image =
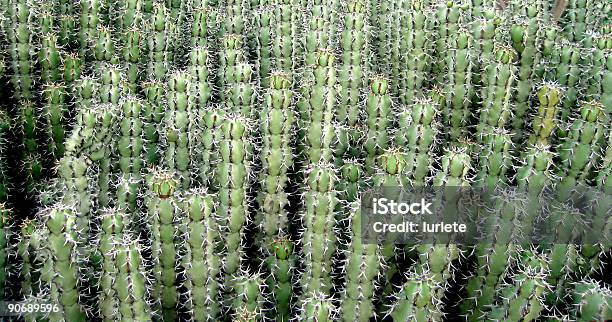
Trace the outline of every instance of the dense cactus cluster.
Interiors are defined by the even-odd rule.
[[[612,183],[612,46],[611,3],[599,0],[0,0],[0,301],[52,304],[52,312],[28,312],[16,321],[166,321],[612,321],[612,296],[609,273],[612,250],[609,239],[586,239],[577,244],[570,242],[579,222],[593,223],[597,233],[609,238]],[[454,194],[445,195],[446,206],[472,210],[489,239],[471,245],[437,241],[403,245],[393,238],[376,244],[362,233],[371,223],[362,206],[366,190],[395,188],[478,189],[493,191],[483,210]],[[555,232],[555,239],[540,243],[522,242],[546,213],[551,219],[541,229]]]

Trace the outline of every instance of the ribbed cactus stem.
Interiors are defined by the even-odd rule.
[[[489,136],[494,129],[503,129],[510,120],[512,116],[513,108],[512,102],[515,92],[515,85],[517,70],[514,65],[516,60],[516,53],[513,48],[504,46],[498,46],[486,62],[488,63],[483,66],[482,87],[480,95],[482,102],[478,124],[476,128],[478,134],[477,139],[481,144]]]
[[[264,302],[264,296],[263,291],[264,285],[260,276],[243,272],[238,276],[235,277],[235,281],[232,282],[233,288],[233,292],[237,296],[232,300],[231,307],[233,310],[234,321],[259,321],[263,320],[264,316],[263,306]]]
[[[72,207],[75,211],[75,222],[76,234],[81,242],[86,242],[92,221],[92,216],[91,212],[93,195],[93,188],[95,183],[90,182],[90,177],[93,176],[91,166],[91,161],[86,157],[66,156],[59,160],[57,170],[60,181],[62,191],[61,200],[62,204]]]
[[[424,185],[429,175],[430,170],[433,166],[431,156],[434,152],[435,144],[438,139],[441,126],[437,119],[440,112],[438,104],[433,99],[417,97],[413,99],[413,105],[407,106],[403,105],[398,116],[398,129],[400,129],[395,135],[395,143],[406,150],[407,168],[405,173],[410,175],[410,179],[414,185]]]
[[[191,146],[191,142],[194,138],[192,129],[195,128],[194,120],[189,117],[193,114],[192,82],[191,75],[185,72],[180,71],[172,74],[168,82],[167,103],[168,105],[164,115],[164,129],[162,133],[162,143],[165,149],[165,153],[161,163],[171,171],[178,174],[179,186],[185,189],[189,188],[191,180],[190,166],[191,164],[191,156],[189,152]]]
[[[401,37],[397,40],[400,44],[399,48],[400,52],[399,88],[398,91],[399,100],[401,104],[412,104],[415,98],[427,82],[427,73],[432,61],[431,57],[433,49],[434,23],[435,13],[421,1],[413,1],[406,12],[401,14]]]
[[[61,66],[63,69],[63,79],[68,91],[74,92],[74,84],[77,80],[81,78],[81,75],[83,67],[83,62],[81,58],[78,53],[74,52],[69,52],[71,53],[66,53],[62,56],[63,60],[63,66]]]
[[[436,290],[441,288],[436,280],[432,278],[430,272],[418,272],[412,271],[407,273],[407,281],[401,287],[392,297],[392,303],[388,313],[395,321],[430,321],[435,320],[441,316],[441,304],[435,295]]]
[[[529,102],[534,84],[531,82],[535,75],[535,71],[541,63],[542,56],[540,48],[543,42],[540,22],[534,17],[538,14],[537,3],[541,1],[535,1],[530,4],[524,3],[520,0],[514,0],[515,4],[511,4],[511,6],[526,11],[528,16],[519,16],[513,19],[510,23],[510,34],[513,46],[519,55],[519,62],[518,77],[516,86],[515,105],[515,116],[512,123],[513,130],[517,134],[513,137],[515,142],[522,142],[526,136],[523,130],[525,126],[525,118],[529,110]]]
[[[117,107],[112,104],[102,104],[94,107],[93,109],[96,121],[98,122],[94,128],[94,137],[92,141],[92,145],[89,151],[88,156],[92,161],[96,163],[99,169],[97,184],[98,185],[96,193],[98,197],[98,202],[101,207],[108,207],[110,204],[110,196],[112,176],[111,155],[113,150],[114,142],[113,138],[117,129],[113,126],[117,116]]]
[[[271,46],[271,53],[273,70],[279,70],[284,72],[291,76],[293,81],[295,81],[293,74],[298,66],[298,53],[301,45],[294,41],[298,35],[301,21],[299,21],[300,14],[299,9],[298,0],[272,0],[273,19],[273,27],[272,31],[274,35]]]
[[[478,186],[492,189],[500,185],[504,185],[508,183],[507,174],[512,168],[514,159],[512,155],[514,151],[514,144],[512,141],[511,133],[503,129],[492,127],[488,135],[481,139],[480,151],[478,157],[478,171],[475,178],[475,185]]]
[[[224,262],[224,277],[226,285],[232,293],[233,280],[238,276],[245,258],[243,243],[246,225],[252,219],[248,212],[247,196],[251,177],[251,161],[252,148],[250,140],[251,127],[246,119],[240,116],[228,115],[221,127],[222,137],[219,147],[220,155],[219,165],[217,167],[216,180],[219,186],[218,194],[220,203],[218,210],[220,225],[224,228],[222,236],[226,251]]]
[[[219,251],[221,243],[218,220],[215,216],[217,205],[216,196],[207,193],[203,190],[193,190],[184,196],[182,207],[186,215],[182,220],[181,225],[183,233],[181,240],[185,253],[181,258],[182,265],[185,269],[185,278],[183,285],[187,292],[188,302],[184,305],[190,313],[194,321],[211,321],[219,319],[221,311],[219,303],[220,289],[219,279],[222,266],[222,259]]]
[[[8,137],[10,134],[10,123],[11,119],[5,111],[0,111],[0,203],[4,203],[7,202],[12,190],[10,179],[10,171],[7,156],[7,149],[9,146],[9,141]]]
[[[90,47],[94,40],[96,35],[96,28],[101,22],[101,10],[103,5],[101,0],[85,0],[79,2],[80,6],[80,23],[79,34],[80,54],[84,59],[88,59],[93,56],[92,48]]]
[[[535,320],[545,311],[546,307],[543,301],[546,290],[550,287],[546,282],[546,275],[544,259],[530,250],[523,251],[523,266],[515,273],[511,275],[511,282],[507,285],[502,285],[495,303],[491,307],[491,311],[483,318],[487,320],[522,321],[531,321]]]
[[[304,202],[306,208],[302,218],[303,228],[301,245],[302,245],[304,271],[299,282],[302,289],[302,307],[307,299],[307,297],[316,294],[329,295],[333,285],[332,276],[333,256],[336,251],[337,238],[334,232],[336,224],[335,211],[338,202],[337,193],[335,189],[337,179],[336,170],[332,164],[322,162],[313,165],[308,169],[305,183]]]
[[[451,128],[449,130],[449,135],[451,142],[456,142],[462,137],[466,136],[466,126],[472,116],[469,108],[474,92],[473,80],[474,62],[476,58],[476,53],[473,49],[473,38],[469,30],[459,28],[455,33],[449,34],[444,47],[444,53],[448,56],[444,61],[444,71],[440,75],[439,83],[443,85],[443,90],[446,95],[446,102],[444,111],[444,123]]]
[[[338,311],[331,299],[323,294],[314,292],[310,294],[299,309],[300,313],[299,317],[301,321],[314,322],[330,322],[335,320],[337,315]]]
[[[48,146],[48,150],[55,160],[59,160],[64,155],[65,151],[64,141],[65,139],[65,120],[67,112],[67,104],[66,91],[63,85],[55,83],[47,83],[43,91],[43,98],[45,102],[43,111],[46,134],[49,140]]]
[[[596,101],[583,102],[579,110],[579,114],[568,129],[568,135],[558,148],[559,158],[561,162],[559,174],[562,178],[560,185],[564,189],[570,189],[578,183],[584,184],[588,184],[596,169],[596,164],[603,155],[604,152],[601,145],[604,140],[610,121],[608,114],[604,110],[603,105]],[[560,200],[565,200],[562,196]]]
[[[474,249],[476,256],[476,269],[474,273],[468,280],[466,287],[466,297],[460,305],[461,312],[468,315],[468,321],[481,321],[490,309],[496,298],[498,289],[502,287],[502,281],[506,278],[518,261],[518,253],[521,248],[511,242],[517,238],[521,238],[521,226],[514,223],[525,216],[525,210],[528,197],[525,193],[514,190],[497,189],[489,187],[488,193],[494,193],[488,203],[491,209],[487,213],[486,220],[483,225],[487,240],[477,244]]]
[[[389,130],[393,124],[392,113],[392,103],[389,91],[390,90],[388,80],[382,77],[376,77],[371,80],[369,92],[366,101],[367,125],[367,131],[365,135],[365,149],[367,153],[365,163],[366,173],[373,173],[376,159],[388,148],[389,141]]]
[[[16,0],[9,3],[6,18],[10,19],[9,25],[6,29],[7,33],[8,45],[9,53],[11,57],[11,65],[12,73],[11,82],[15,91],[14,95],[17,100],[30,100],[34,98],[33,88],[34,82],[34,77],[33,72],[35,59],[34,52],[31,48],[30,43],[34,37],[32,28],[35,19],[31,2],[27,0]]]
[[[297,105],[298,111],[300,116],[298,126],[302,131],[298,134],[300,139],[304,137],[304,144],[301,148],[305,154],[305,158],[310,164],[314,164],[320,161],[331,161],[333,157],[332,145],[336,139],[334,119],[335,111],[337,107],[337,71],[335,65],[335,56],[330,50],[318,50],[317,57],[315,65],[307,72],[302,87],[302,96]]]
[[[380,278],[381,268],[384,264],[381,253],[381,249],[379,245],[366,243],[362,240],[362,220],[364,217],[359,209],[361,200],[357,199],[351,203],[349,209],[351,210],[349,227],[350,243],[345,255],[346,259],[344,269],[346,273],[346,278],[344,288],[344,294],[340,308],[341,320],[346,322],[351,321],[368,321],[375,315],[373,299],[378,286],[378,279]]]
[[[146,158],[145,158],[147,166],[154,166],[159,164],[161,156],[160,137],[160,129],[164,116],[165,91],[166,87],[162,82],[154,81],[142,83],[145,100],[144,109],[143,107],[142,114],[144,119],[143,130],[144,134]]]
[[[297,257],[294,251],[295,246],[293,241],[282,235],[273,241],[271,247],[274,253],[266,259],[266,264],[272,275],[267,280],[268,288],[272,294],[274,302],[275,308],[268,313],[276,320],[280,322],[285,321],[289,321],[291,317],[292,301],[294,297],[293,291],[294,273],[293,271],[297,264]]]
[[[38,221],[34,220],[26,220],[20,225],[18,233],[18,243],[16,247],[17,255],[19,259],[18,273],[21,279],[20,290],[21,294],[27,297],[39,294],[41,284],[40,283],[40,268],[42,265],[41,258],[37,258],[37,252],[40,247],[41,236],[42,236]]]
[[[340,45],[342,49],[341,62],[338,73],[338,81],[341,87],[339,95],[340,100],[336,114],[336,120],[339,127],[338,136],[338,143],[335,150],[336,165],[341,166],[345,157],[359,157],[361,153],[359,148],[362,143],[362,127],[360,106],[361,100],[361,92],[365,86],[369,67],[365,62],[369,54],[368,41],[368,33],[370,29],[366,17],[368,13],[367,4],[361,0],[353,0],[345,4],[344,8],[347,12],[344,18],[345,29],[341,32]]]
[[[304,66],[316,65],[318,60],[318,52],[320,48],[329,48],[333,43],[333,38],[336,37],[335,32],[335,27],[333,24],[335,17],[338,4],[338,0],[314,0],[311,5],[306,7],[308,11],[304,16],[305,25],[304,38]]]
[[[124,44],[121,50],[122,58],[126,67],[126,77],[127,87],[130,93],[136,93],[137,89],[137,84],[139,83],[140,75],[141,62],[143,54],[141,49],[145,40],[141,29],[136,26],[133,26],[128,28],[124,29],[122,36]]]
[[[41,280],[43,284],[43,292],[48,292],[49,298],[59,304],[60,312],[51,312],[49,318],[56,320],[86,321],[85,313],[79,302],[79,293],[77,287],[79,279],[79,261],[77,257],[77,241],[75,224],[76,219],[75,212],[72,208],[57,205],[44,211],[41,216],[45,223],[45,237],[47,241],[42,248],[38,249],[39,256],[46,258],[44,265],[41,269]]]
[[[101,234],[98,247],[103,256],[103,269],[100,279],[100,294],[99,301],[100,315],[104,321],[114,321],[118,319],[138,321],[144,321],[152,319],[152,312],[146,299],[149,294],[143,270],[143,264],[140,246],[129,230],[130,222],[127,215],[116,209],[107,209],[101,216]]]
[[[177,230],[178,212],[179,208],[175,190],[177,183],[172,173],[157,170],[150,180],[150,188],[147,207],[148,211],[147,221],[151,236],[150,244],[154,267],[153,272],[154,282],[152,296],[158,303],[164,321],[175,321],[177,317],[177,311],[178,297],[176,268],[178,263],[177,248],[178,234]]]
[[[99,71],[101,70],[104,63],[114,64],[118,62],[115,43],[112,37],[112,32],[110,28],[106,26],[102,25],[97,27],[96,33],[96,37],[92,46],[94,65],[94,70]]]
[[[606,286],[594,280],[586,279],[575,284],[573,292],[573,302],[575,306],[574,318],[578,321],[583,322],[589,321],[606,320],[612,319],[612,291]]]
[[[144,104],[140,99],[132,96],[126,96],[121,103],[120,126],[120,138],[117,143],[117,148],[119,156],[119,169],[121,173],[122,184],[117,188],[117,205],[122,211],[131,213],[135,211],[137,206],[137,200],[141,183],[141,171],[144,167],[144,151],[143,118],[142,116]]]
[[[250,0],[227,0],[224,5],[225,5],[224,11],[223,18],[221,22],[220,35],[234,34],[243,34],[247,27],[250,4]]]
[[[39,117],[35,104],[30,101],[24,101],[19,104],[19,111],[18,122],[19,126],[18,131],[22,139],[21,146],[21,156],[23,164],[22,166],[25,188],[27,193],[33,192],[36,187],[36,183],[42,176],[43,169],[42,158],[38,151],[39,151],[39,144],[37,139],[37,135],[39,126]]]
[[[564,92],[558,85],[550,83],[544,83],[539,89],[537,93],[539,104],[537,112],[532,123],[532,133],[528,140],[529,144],[534,144],[538,143],[545,144],[551,144],[550,139],[558,125],[558,114],[560,107],[559,105],[564,94]]]
[[[6,207],[5,203],[0,203],[0,298],[8,298],[9,292],[8,278],[9,276],[9,254],[10,256],[9,242],[11,230],[12,211]]]
[[[61,71],[60,67],[61,61],[57,35],[50,31],[49,33],[41,35],[41,48],[38,53],[38,62],[41,68],[41,79],[43,83],[49,83],[61,81]]]
[[[156,1],[153,5],[150,19],[148,19],[148,26],[147,30],[150,35],[147,41],[148,55],[147,70],[147,74],[150,80],[165,81],[171,59],[169,51],[171,44],[169,43],[170,31],[170,20],[168,16],[168,11],[164,4]]]
[[[262,153],[262,172],[259,179],[262,189],[258,199],[261,206],[261,224],[266,237],[264,242],[265,248],[270,248],[277,236],[288,232],[289,228],[287,220],[286,207],[288,203],[287,189],[288,185],[288,170],[293,166],[293,152],[290,144],[295,124],[295,115],[292,109],[293,95],[290,81],[287,75],[279,73],[273,73],[271,77],[271,84],[264,96],[265,105],[260,114],[260,130],[263,136]]]
[[[272,42],[274,37],[273,28],[273,11],[267,0],[251,1],[256,3],[253,12],[254,16],[253,27],[255,35],[253,36],[254,40],[254,46],[256,54],[256,68],[258,71],[261,88],[267,88],[270,83],[270,74],[272,70]]]

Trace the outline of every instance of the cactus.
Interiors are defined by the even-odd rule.
[[[392,317],[394,321],[405,321],[409,320],[416,321],[430,321],[441,316],[441,304],[438,299],[434,296],[435,290],[440,288],[439,284],[427,271],[418,273],[416,272],[407,272],[407,280],[397,292],[392,297],[392,303],[387,314]]]
[[[115,209],[109,209],[102,214],[101,223],[102,231],[98,248],[104,256],[103,263],[103,271],[99,281],[101,290],[99,302],[100,314],[104,321],[125,320],[146,321],[151,319],[152,313],[147,300],[148,292],[145,277],[142,271],[143,266],[140,247],[129,231],[130,222],[125,214]]]
[[[543,302],[545,293],[549,286],[546,282],[546,278],[545,265],[542,263],[543,259],[527,249],[522,255],[523,267],[516,273],[512,277],[513,283],[503,286],[497,291],[499,292],[496,303],[492,305],[491,310],[484,318],[487,321],[497,320],[516,321],[534,321],[547,308]]]
[[[336,247],[336,238],[334,230],[336,225],[334,213],[338,201],[335,189],[336,171],[332,164],[322,162],[312,165],[307,171],[306,186],[304,201],[306,206],[303,216],[303,230],[301,238],[303,257],[303,265],[305,270],[300,279],[303,297],[301,301],[303,307],[309,300],[306,296],[330,294],[332,287],[332,260]]]
[[[10,119],[6,112],[0,110],[0,203],[6,203],[11,193],[11,185],[9,173],[9,166],[7,158],[7,148],[10,140],[6,137],[10,134]]]
[[[368,132],[365,135],[365,147],[367,154],[365,165],[367,173],[372,173],[374,168],[376,158],[380,155],[388,148],[389,136],[388,128],[392,127],[393,121],[391,116],[392,108],[392,102],[389,93],[389,86],[388,81],[381,77],[376,77],[372,79],[366,103],[367,123]]]
[[[501,185],[503,186],[508,184],[508,173],[512,168],[514,161],[513,155],[514,148],[511,133],[503,129],[493,127],[487,135],[482,137],[482,142],[480,152],[478,156],[479,169],[474,180],[476,186],[484,187],[490,189]]]
[[[336,117],[336,121],[341,128],[338,134],[338,142],[335,152],[337,165],[341,166],[345,155],[352,157],[360,157],[359,147],[362,141],[362,133],[361,128],[363,124],[359,121],[362,114],[359,109],[360,105],[361,90],[366,86],[365,81],[369,72],[366,62],[369,54],[367,33],[369,32],[366,16],[368,9],[367,4],[360,0],[349,1],[345,6],[347,13],[344,20],[346,26],[341,35],[340,43],[343,51],[341,56],[342,62],[339,68],[339,83],[341,87],[339,95],[340,102]]]
[[[165,149],[165,154],[162,160],[162,164],[171,171],[178,175],[179,187],[186,189],[190,186],[191,176],[190,170],[191,160],[189,149],[194,136],[192,130],[195,126],[194,122],[189,119],[193,109],[192,88],[191,76],[184,72],[176,72],[169,78],[167,100],[168,107],[164,114],[164,128],[162,136],[162,143]]]
[[[41,268],[40,278],[43,284],[41,291],[51,300],[59,304],[60,311],[50,313],[49,318],[60,321],[86,321],[85,313],[79,302],[79,293],[77,288],[79,281],[79,261],[76,250],[77,244],[74,227],[76,219],[72,208],[57,205],[43,211],[40,216],[45,223],[44,239],[49,241],[35,251],[45,259]]]
[[[489,188],[489,193],[494,193],[487,202],[491,210],[485,213],[487,220],[483,223],[486,242],[479,243],[473,248],[476,255],[476,266],[474,274],[470,276],[466,285],[466,297],[460,305],[461,313],[467,315],[469,321],[481,321],[489,311],[496,298],[496,293],[502,286],[504,279],[508,276],[519,261],[520,247],[512,242],[521,237],[521,227],[513,223],[524,218],[526,205],[529,197],[523,192],[512,190],[504,190],[497,187]]]
[[[482,81],[483,88],[481,92],[482,106],[479,117],[479,122],[476,128],[478,135],[477,140],[482,143],[491,133],[493,129],[503,129],[510,120],[512,116],[512,98],[515,93],[514,85],[517,71],[514,65],[516,58],[516,52],[510,47],[500,46],[495,49],[494,56],[490,57],[487,65],[484,66],[484,75]]]
[[[178,220],[178,202],[174,191],[178,183],[171,172],[159,171],[152,174],[147,205],[148,216],[147,220],[152,239],[150,240],[152,256],[154,260],[154,282],[152,294],[161,310],[161,315],[165,321],[173,321],[177,319],[178,292],[177,287],[177,246],[178,234],[176,224]]]
[[[164,116],[163,109],[165,87],[163,83],[155,81],[151,81],[142,84],[146,102],[142,111],[144,122],[143,127],[146,158],[146,165],[151,166],[158,165],[160,161],[161,155],[160,157],[161,148],[159,144],[160,139],[159,128]]]
[[[598,282],[591,280],[579,281],[574,286],[574,294],[573,301],[576,306],[575,313],[575,317],[576,321],[608,320],[608,319],[612,318],[612,312],[610,311],[612,296],[608,287],[602,286]]]
[[[594,101],[590,102],[583,102],[579,111],[580,115],[574,120],[569,130],[568,136],[557,149],[559,154],[558,158],[561,160],[560,171],[559,176],[562,177],[560,184],[563,189],[567,189],[572,187],[579,183],[586,184],[593,176],[595,163],[602,156],[603,152],[601,144],[605,136],[607,124],[609,124],[609,117],[600,103]]]
[[[187,291],[188,301],[185,305],[195,321],[208,321],[217,319],[221,311],[219,306],[220,286],[219,281],[222,262],[219,252],[221,246],[219,233],[218,220],[215,216],[216,204],[216,196],[209,194],[202,190],[194,190],[184,196],[182,209],[186,214],[181,223],[184,234],[181,239],[185,252],[181,259],[182,265],[185,269],[185,280],[182,284]]]
[[[245,258],[243,243],[246,223],[253,219],[248,214],[247,194],[251,177],[251,157],[252,149],[250,141],[250,125],[247,120],[239,116],[228,115],[221,126],[222,138],[219,144],[220,158],[220,163],[217,167],[216,180],[219,185],[218,195],[220,204],[218,210],[220,224],[223,228],[222,236],[225,247],[224,270],[224,280],[229,290],[233,290],[233,282],[237,277]]]
[[[170,46],[168,38],[170,33],[169,26],[168,12],[164,4],[156,1],[153,4],[151,16],[148,20],[147,30],[150,35],[147,42],[148,55],[147,70],[147,74],[151,80],[164,81],[168,72],[170,58]]]
[[[527,141],[531,144],[541,143],[542,144],[550,144],[550,138],[554,131],[558,125],[558,116],[559,104],[563,95],[563,91],[555,84],[543,84],[540,88],[537,93],[539,104],[537,113],[532,123],[533,132]]]
[[[369,321],[375,314],[373,302],[374,295],[377,288],[377,280],[380,276],[380,270],[384,263],[381,257],[380,248],[377,244],[365,244],[361,237],[362,221],[363,217],[359,209],[360,203],[360,199],[351,203],[350,228],[350,233],[351,239],[349,248],[346,252],[346,261],[345,263],[346,279],[342,301],[340,308],[341,321]]]
[[[22,149],[21,153],[23,177],[24,177],[25,191],[29,194],[35,190],[37,180],[42,179],[43,165],[42,157],[40,154],[37,139],[37,135],[39,124],[39,120],[34,102],[24,101],[19,106],[19,118],[18,120],[20,135],[22,139]]]
[[[78,321],[314,321],[569,320],[606,320],[609,280],[604,273],[610,264],[609,225],[612,148],[610,132],[612,5],[600,0],[124,0],[0,0],[0,291],[3,301],[52,301],[59,310],[47,316],[27,316],[23,320]],[[481,243],[436,239],[402,246],[399,239],[370,244],[360,229],[373,225],[359,206],[369,189],[390,194],[412,188],[442,191],[444,203],[433,200],[431,209],[468,210],[477,224],[467,234],[483,233]],[[484,193],[468,201],[460,199],[465,191]]]
[[[237,296],[232,301],[231,306],[234,311],[235,320],[240,321],[257,321],[262,320],[264,315],[263,308],[264,297],[262,293],[263,284],[259,276],[245,273],[240,274],[242,275],[236,276],[236,280],[232,282],[233,292]]]
[[[67,114],[66,101],[66,95],[64,85],[48,83],[43,92],[43,98],[45,101],[44,110],[44,114],[46,134],[50,141],[48,149],[53,159],[58,160],[64,155],[65,151],[64,141],[65,139],[65,115]]]
[[[0,203],[0,298],[4,299],[8,298],[10,287],[8,283],[9,271],[9,258],[11,250],[9,248],[9,243],[11,231],[11,210],[6,207],[4,203]]]
[[[61,61],[61,55],[58,46],[58,38],[56,34],[50,32],[41,36],[41,48],[38,53],[38,62],[41,67],[41,79],[43,83],[49,83],[61,81],[61,71],[60,67]]]
[[[468,107],[473,96],[474,91],[472,81],[472,75],[474,68],[473,62],[475,57],[472,49],[473,45],[473,38],[467,29],[459,28],[456,33],[449,36],[445,52],[448,52],[448,56],[445,60],[445,65],[444,72],[440,75],[447,75],[444,82],[439,82],[443,84],[443,90],[446,95],[446,100],[444,114],[444,123],[450,126],[450,140],[456,142],[462,137],[466,135],[466,126],[472,116]]]
[[[417,94],[427,83],[427,76],[428,66],[431,62],[431,56],[433,49],[434,42],[432,41],[434,34],[433,26],[435,13],[423,3],[426,1],[413,1],[406,13],[401,16],[401,29],[402,35],[407,35],[400,38],[400,60],[402,68],[399,74],[399,89],[398,94],[401,105],[409,105],[413,103]]]
[[[30,45],[34,37],[32,28],[34,17],[31,6],[33,4],[27,0],[17,0],[9,2],[6,14],[6,18],[10,19],[9,26],[6,27],[6,35],[9,42],[9,53],[11,57],[11,66],[12,72],[11,82],[15,91],[14,95],[17,100],[23,101],[32,100],[34,97],[33,89],[34,83],[34,77],[33,73],[35,60],[33,51]]]
[[[430,156],[433,154],[438,134],[440,130],[440,125],[437,121],[437,117],[440,113],[438,104],[430,98],[414,98],[412,107],[403,106],[398,116],[398,129],[402,129],[395,134],[395,142],[397,146],[403,147],[407,151],[406,158],[406,166],[405,173],[410,175],[410,179],[413,185],[424,185],[428,178],[430,170],[433,166]]]
[[[293,78],[293,74],[296,70],[298,62],[298,53],[300,44],[293,42],[299,32],[299,14],[297,0],[274,0],[272,8],[273,12],[273,21],[272,32],[274,36],[271,43],[272,70],[278,70],[286,73]],[[295,79],[292,79],[294,84]]]
[[[126,184],[120,185],[117,189],[117,201],[118,206],[122,211],[130,213],[134,212],[137,206],[136,201],[141,183],[141,170],[144,164],[143,159],[143,150],[144,146],[143,131],[143,122],[142,115],[144,103],[136,97],[129,96],[124,98],[121,104],[120,127],[121,137],[117,144],[117,148],[119,155],[119,166],[121,174],[121,179]]]
[[[311,165],[323,161],[331,161],[333,157],[332,144],[336,138],[334,119],[334,112],[337,106],[337,98],[336,83],[337,71],[335,67],[335,55],[327,50],[319,50],[317,54],[316,63],[312,70],[308,71],[302,86],[302,97],[297,103],[297,108],[299,115],[298,127],[302,130],[298,135],[299,139],[304,138],[304,145],[300,147],[302,152],[305,154],[305,158]]]
[[[269,269],[273,272],[268,284],[277,302],[277,310],[281,319],[288,320],[290,311],[289,306],[289,300],[292,291],[290,282],[293,254],[293,246],[291,241],[283,237],[289,230],[287,207],[289,203],[287,190],[288,184],[288,171],[293,165],[293,151],[290,145],[291,140],[290,136],[294,128],[295,122],[295,115],[292,109],[293,97],[290,80],[284,73],[272,73],[270,80],[270,86],[264,95],[265,106],[260,113],[260,131],[263,136],[261,159],[263,170],[260,175],[259,180],[262,189],[257,198],[260,206],[260,212],[258,221],[264,235],[262,242],[263,251],[266,255]]]

